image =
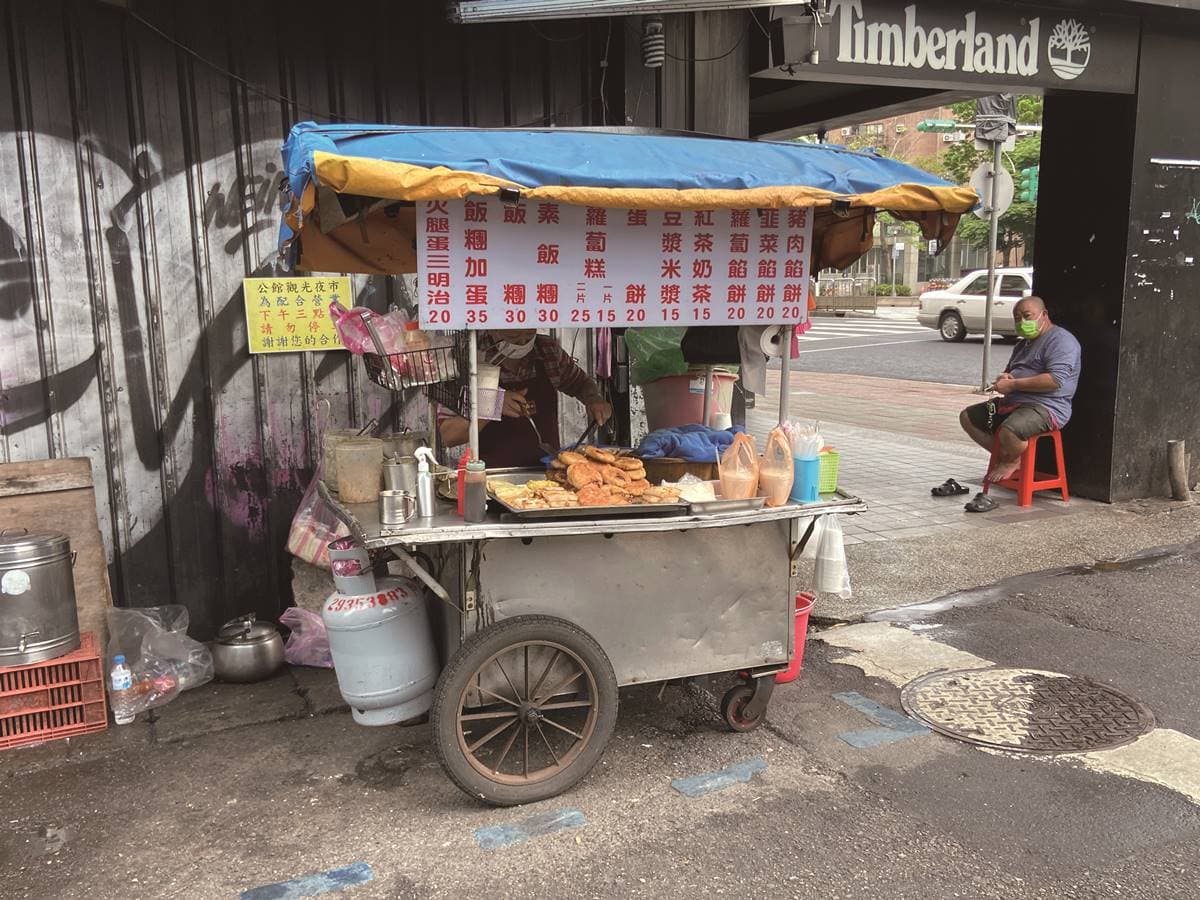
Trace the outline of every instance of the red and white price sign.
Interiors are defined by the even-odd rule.
[[[418,202],[418,275],[422,289],[420,320],[422,327],[471,329],[535,327],[798,324],[806,320],[813,214],[810,208],[665,211],[587,207],[536,201],[511,205],[491,199]]]

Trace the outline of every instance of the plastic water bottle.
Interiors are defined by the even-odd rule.
[[[126,725],[131,723],[136,719],[131,707],[132,697],[132,672],[125,664],[125,657],[119,654],[113,657],[113,664],[110,675],[110,699],[116,725]]]

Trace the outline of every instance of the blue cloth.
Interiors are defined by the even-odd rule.
[[[731,444],[736,433],[745,431],[744,426],[736,425],[726,430],[716,430],[700,424],[694,424],[674,428],[660,429],[650,433],[640,443],[637,455],[643,458],[659,458],[666,457],[679,458],[693,462],[717,462],[717,456]]]
[[[1081,348],[1077,339],[1062,326],[1056,326],[1033,340],[1023,339],[1016,344],[1006,370],[1018,379],[1049,373],[1059,386],[1051,392],[1029,392],[1015,391],[1003,399],[1008,403],[1041,405],[1052,414],[1055,425],[1060,429],[1066,425],[1071,416],[1073,398],[1076,392],[1081,368]]]
[[[315,176],[314,151],[485,174],[506,179],[526,187],[565,186],[734,190],[778,186],[809,186],[849,197],[904,184],[946,188],[952,184],[900,161],[831,144],[735,140],[705,137],[620,134],[575,131],[568,128],[533,130],[398,125],[344,124],[319,125],[310,121],[294,124],[282,149],[283,164],[291,192],[298,198]],[[280,243],[292,236],[285,223]]]

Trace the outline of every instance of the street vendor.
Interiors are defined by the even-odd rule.
[[[1020,338],[1003,373],[995,380],[994,389],[1001,397],[962,410],[960,421],[965,432],[984,449],[992,450],[993,435],[998,435],[998,443],[986,479],[993,483],[1005,480],[1017,470],[1028,441],[1037,434],[1063,428],[1070,418],[1081,367],[1081,349],[1078,340],[1066,329],[1053,323],[1041,297],[1030,296],[1021,300],[1014,309],[1014,322]],[[981,493],[966,506],[971,511],[987,511],[996,507],[994,501]]]
[[[479,420],[479,455],[492,467],[530,467],[539,465],[546,452],[540,445],[539,437],[558,450],[559,433],[557,396],[559,392],[575,398],[585,405],[589,417],[601,425],[612,416],[612,407],[604,398],[598,385],[563,348],[558,340],[530,329],[492,330],[479,333],[478,350],[480,360],[500,367],[500,387],[505,391],[502,416],[499,421]],[[438,412],[439,430],[444,446],[456,446],[468,443],[469,420],[441,407]]]

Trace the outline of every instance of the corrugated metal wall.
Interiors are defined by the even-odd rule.
[[[92,460],[114,591],[122,605],[186,604],[197,635],[248,609],[273,618],[290,600],[290,560],[283,548],[293,511],[311,475],[319,399],[330,401],[334,425],[358,424],[387,413],[390,396],[366,386],[361,367],[344,353],[248,356],[240,279],[273,270],[280,143],[292,123],[302,119],[498,125],[645,123],[656,106],[654,85],[632,53],[638,36],[623,20],[451,27],[438,0],[285,4],[255,0],[203,3],[123,2],[0,1],[0,64],[9,84],[0,94],[0,461],[82,455]],[[666,125],[703,127],[690,65],[675,60],[661,106]],[[672,48],[683,57],[740,33],[741,19],[696,39],[692,17],[675,18]],[[355,278],[357,302],[382,309],[395,287],[386,279]],[[718,116],[730,116],[726,95],[713,99]]]

